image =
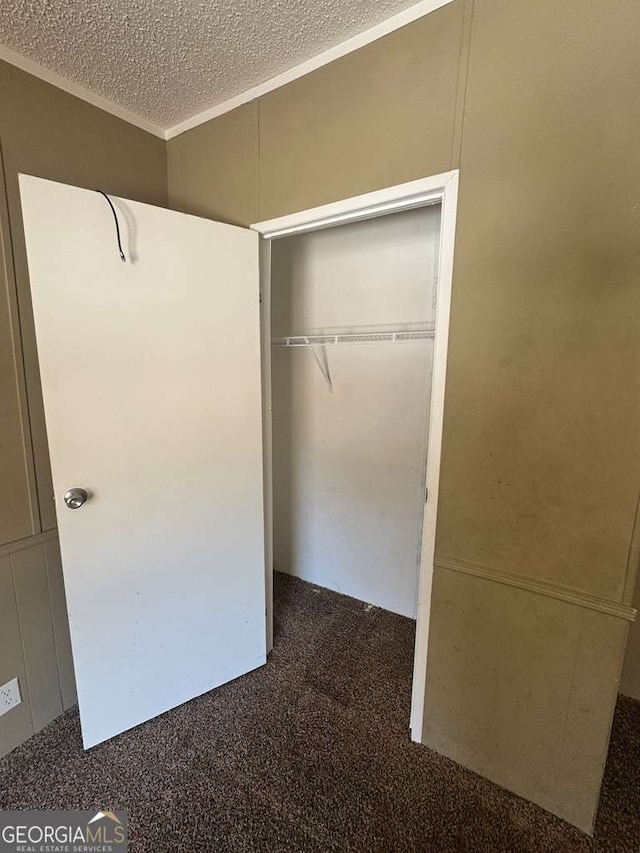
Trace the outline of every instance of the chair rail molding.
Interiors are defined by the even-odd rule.
[[[436,557],[434,563],[435,569],[444,569],[481,578],[485,580],[519,588],[532,593],[552,598],[610,615],[631,622],[635,621],[637,613],[636,609],[626,604],[605,599],[548,582],[520,576],[467,560],[447,557]]]
[[[0,557],[5,556],[23,550],[31,548],[57,538],[58,534],[57,527],[49,530],[3,544],[0,544]]]

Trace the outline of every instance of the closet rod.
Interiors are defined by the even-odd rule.
[[[337,344],[358,343],[376,343],[380,342],[397,343],[411,341],[431,339],[435,336],[435,330],[422,330],[418,331],[405,331],[370,333],[297,336],[292,336],[272,339],[272,345],[288,347],[320,346]]]

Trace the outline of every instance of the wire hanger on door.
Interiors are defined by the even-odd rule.
[[[103,191],[99,189],[95,191],[104,197],[110,206],[114,219],[116,232],[117,244],[120,257],[123,262],[127,260],[122,247],[119,223],[116,210],[109,196]]]

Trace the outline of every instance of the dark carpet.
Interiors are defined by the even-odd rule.
[[[276,580],[275,647],[266,666],[86,753],[82,752],[77,711],[70,711],[0,762],[0,808],[122,808],[128,812],[133,853],[173,851],[270,851],[361,851],[387,853],[470,851],[521,853],[549,851],[611,851],[630,853],[640,850],[640,703],[620,699],[595,836],[592,841],[562,821],[408,739],[408,724],[414,631],[411,621],[281,575]]]

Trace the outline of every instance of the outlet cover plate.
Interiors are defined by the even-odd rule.
[[[2,715],[21,703],[21,698],[19,686],[17,677],[15,678],[0,687],[0,716]]]

